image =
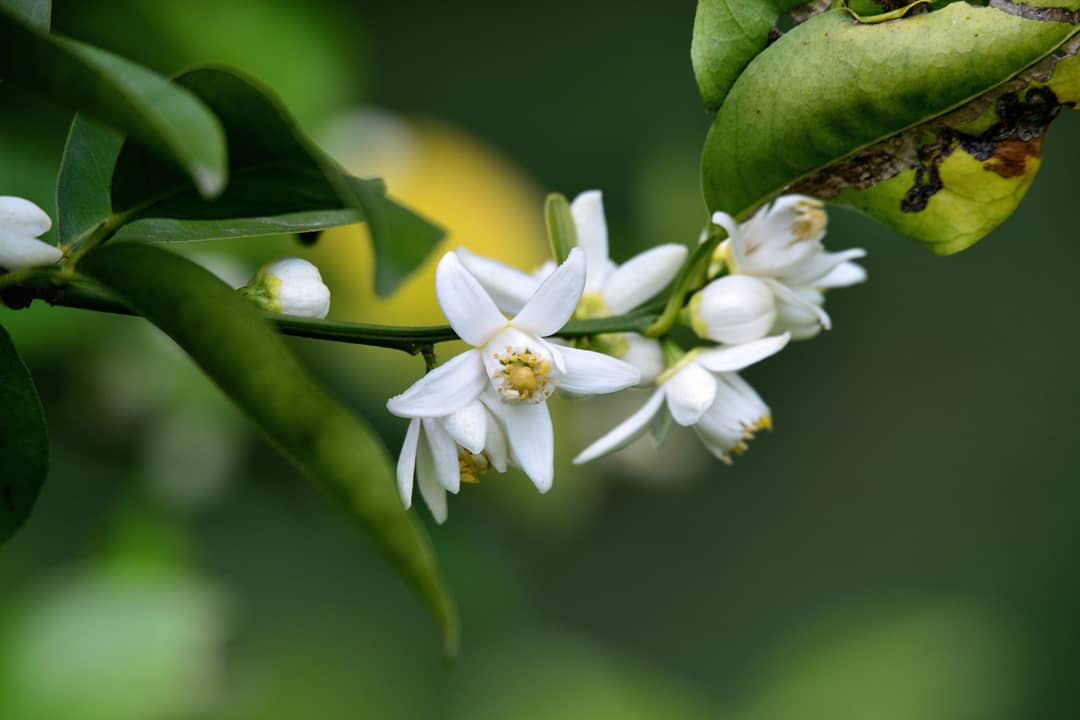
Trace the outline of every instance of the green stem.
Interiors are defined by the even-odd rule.
[[[284,335],[337,342],[398,349],[416,355],[436,344],[460,339],[449,326],[403,327],[312,319],[264,313],[264,317]],[[0,276],[0,290],[5,290],[4,301],[13,307],[27,307],[33,299],[40,299],[52,305],[116,314],[135,315],[126,304],[91,281],[76,274],[69,274],[63,270],[37,270],[20,272],[18,279],[10,280],[16,273]],[[655,312],[640,310],[626,315],[569,322],[556,336],[571,338],[618,332],[643,332],[656,318]]]
[[[677,322],[681,311],[685,303],[688,292],[700,286],[707,271],[709,264],[718,245],[725,236],[724,229],[712,225],[709,237],[695,248],[674,282],[671,294],[662,313],[655,321],[642,331],[645,336],[657,338],[666,335]]]

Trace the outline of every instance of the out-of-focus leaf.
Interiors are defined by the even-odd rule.
[[[26,24],[45,30],[49,29],[51,22],[51,0],[0,0],[0,9],[5,9],[14,15],[22,19]]]
[[[783,12],[804,4],[804,0],[699,0],[694,23],[691,56],[700,94],[707,109],[716,110],[738,77],[754,57],[768,46],[770,32]]]
[[[228,220],[187,220],[164,218],[148,218],[124,225],[114,237],[114,241],[134,241],[156,243],[182,243],[241,238],[246,238],[315,232],[330,228],[359,223],[364,219],[353,210],[315,210],[267,217],[239,218]]]
[[[215,197],[227,184],[227,161],[223,130],[215,116],[191,93],[147,69],[97,48],[30,27],[0,7],[0,76],[124,131],[139,142],[183,169],[204,197]]]
[[[449,654],[457,649],[458,619],[428,539],[419,524],[400,504],[388,456],[367,426],[318,387],[253,307],[207,271],[189,261],[155,247],[139,244],[114,244],[89,253],[79,267],[122,299],[174,339],[267,435],[283,455],[315,484],[338,500],[369,533],[399,571],[419,592],[441,625]]]
[[[19,356],[6,330],[0,325],[0,544],[4,543],[24,524],[31,512],[48,472],[49,462],[49,446],[44,414],[31,375]]]
[[[112,191],[114,213],[130,218],[166,218],[188,220],[230,220],[234,218],[259,218],[317,210],[350,209],[369,224],[376,253],[376,291],[381,294],[389,293],[422,261],[444,235],[440,229],[387,198],[382,180],[352,178],[307,138],[269,90],[235,72],[217,68],[201,68],[184,74],[175,81],[202,99],[221,118],[229,142],[231,179],[229,188],[214,202],[204,202],[185,179],[137,146],[125,144],[117,164]]]
[[[1015,8],[977,7],[960,1],[930,12],[888,22],[861,23],[844,10],[831,11],[800,24],[755,57],[731,89],[711,126],[703,156],[703,187],[708,207],[744,217],[762,202],[786,189],[832,198],[847,188],[864,189],[896,178],[890,186],[860,201],[849,194],[842,197],[939,252],[953,252],[972,243],[1010,213],[1026,188],[1037,162],[1028,161],[1041,151],[1041,136],[1061,101],[1044,102],[1046,93],[1033,106],[1030,94],[1019,95],[1058,59],[1051,55],[1077,32],[1076,15],[1080,0],[1068,0],[1066,9],[1052,11],[1071,22],[1041,20],[1020,16],[1030,11]],[[973,121],[1004,102],[1018,111],[1003,117],[991,136],[984,135],[995,120]],[[946,177],[955,182],[953,197],[941,193]],[[926,220],[902,217],[930,210]]]
[[[75,245],[98,226],[109,220],[111,213],[110,187],[112,173],[124,138],[123,134],[110,127],[78,114],[72,122],[62,160],[57,183],[58,231],[61,245]]]

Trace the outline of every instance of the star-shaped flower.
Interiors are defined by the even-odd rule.
[[[449,416],[437,418],[414,418],[410,422],[397,464],[397,479],[400,496],[406,509],[411,507],[415,475],[420,492],[436,521],[442,524],[447,516],[446,492],[457,493],[462,482],[477,483],[481,475],[491,469],[501,473],[507,469],[508,451],[504,430],[482,400],[475,400]],[[489,403],[494,397],[484,397]]]
[[[690,303],[693,323],[699,334],[719,342],[732,342],[732,336],[726,333],[725,326],[731,319],[729,310],[752,301],[747,297],[761,294],[749,287],[754,282],[767,287],[773,294],[775,305],[775,319],[758,337],[766,333],[791,332],[794,339],[807,339],[830,327],[832,322],[824,309],[824,290],[855,284],[866,280],[866,271],[851,260],[865,256],[865,250],[858,248],[837,252],[827,252],[822,242],[828,221],[823,204],[817,199],[799,195],[785,195],[761,209],[749,220],[740,224],[724,212],[715,212],[712,222],[725,228],[729,236],[720,247],[717,254],[727,267],[730,276],[743,276],[754,279],[737,285],[721,277]],[[740,297],[721,298],[730,293],[738,293]]]
[[[611,393],[636,384],[640,376],[636,367],[600,353],[556,345],[544,339],[562,328],[576,309],[585,286],[586,260],[583,252],[577,248],[537,289],[514,317],[509,320],[452,251],[443,257],[436,270],[436,295],[449,323],[460,338],[473,347],[429,372],[403,393],[388,400],[387,407],[396,416],[414,418],[438,418],[447,416],[476,400],[487,387],[494,393],[498,416],[504,425],[511,454],[542,493],[550,489],[553,477],[553,429],[546,401],[557,388],[579,395]]]
[[[787,333],[734,346],[696,349],[685,355],[660,377],[658,387],[642,408],[579,454],[574,460],[574,464],[581,464],[628,446],[652,428],[659,437],[665,436],[672,420],[680,426],[693,428],[708,450],[725,463],[746,450],[748,442],[758,430],[771,428],[769,409],[753,389],[736,372],[778,352],[786,345],[790,337]]]
[[[658,245],[617,266],[609,257],[608,234],[600,190],[581,192],[570,205],[580,247],[587,258],[585,288],[574,314],[575,319],[601,318],[629,312],[654,297],[674,279],[687,257],[687,248],[680,244]],[[500,308],[507,313],[517,312],[539,285],[554,269],[554,263],[547,263],[532,275],[464,250],[458,250],[461,260],[490,294]],[[590,347],[634,364],[641,372],[641,384],[651,385],[665,366],[658,341],[635,333],[613,333],[592,337]]]
[[[61,259],[63,253],[59,248],[37,239],[51,228],[52,222],[49,216],[37,205],[23,198],[8,196],[0,196],[0,267],[9,270],[53,264]]]

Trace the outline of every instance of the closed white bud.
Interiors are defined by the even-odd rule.
[[[0,267],[9,270],[53,264],[62,258],[62,250],[37,238],[51,228],[52,222],[48,215],[37,205],[23,198],[8,196],[0,196]]]
[[[330,303],[330,290],[323,282],[318,269],[311,263],[300,258],[289,257],[279,259],[265,265],[257,271],[248,284],[239,290],[260,308],[266,311],[303,317],[323,319],[328,314]]]
[[[777,314],[774,294],[766,283],[757,278],[745,275],[731,275],[714,280],[692,298],[688,307],[691,327],[701,337],[725,344],[737,344],[759,339],[765,337],[773,327]]]

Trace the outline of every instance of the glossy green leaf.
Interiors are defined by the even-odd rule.
[[[57,182],[58,230],[61,245],[75,246],[101,224],[109,221],[111,214],[110,184],[113,171],[124,138],[123,134],[108,126],[77,114],[70,128]]]
[[[752,59],[766,48],[772,30],[783,12],[804,4],[804,0],[698,0],[692,38],[691,57],[700,93],[705,106],[712,111],[718,108],[736,80]]]
[[[0,0],[0,10],[6,10],[20,19],[28,25],[45,30],[49,29],[51,22],[51,0]]]
[[[114,241],[128,241],[158,243],[180,243],[245,238],[250,238],[316,232],[335,227],[359,223],[364,219],[354,211],[341,209],[308,211],[275,216],[221,220],[183,220],[167,218],[148,218],[124,225],[114,237]]]
[[[226,149],[221,125],[211,112],[192,94],[147,69],[97,48],[27,26],[14,16],[0,8],[0,76],[124,131],[139,142],[184,170],[204,197],[213,197],[220,193],[227,183]]]
[[[442,627],[448,652],[454,653],[458,636],[457,616],[428,539],[416,519],[401,507],[389,458],[369,427],[316,385],[255,308],[204,269],[180,257],[153,246],[123,243],[105,246],[86,255],[79,267],[172,337],[240,408],[257,424],[278,449],[301,473],[334,498],[365,528],[394,565],[423,597]]]
[[[176,83],[190,90],[215,111],[225,127],[230,149],[230,187],[214,202],[204,202],[185,178],[165,166],[136,145],[124,145],[114,176],[112,191],[114,213],[125,218],[166,218],[178,220],[219,220],[271,218],[303,212],[348,209],[369,224],[376,254],[376,291],[386,295],[422,262],[443,236],[442,230],[387,198],[382,180],[352,178],[305,136],[271,92],[254,81],[232,71],[216,68],[201,68],[177,77]]]
[[[930,12],[888,22],[861,23],[843,9],[822,14],[791,30],[754,59],[731,89],[711,126],[703,156],[703,189],[709,208],[741,216],[785,189],[831,198],[849,187],[865,189],[894,178],[893,185],[861,203],[864,209],[940,252],[952,252],[973,242],[1012,210],[1003,207],[1003,198],[1019,199],[1031,178],[1002,187],[1000,166],[981,166],[978,172],[958,154],[993,155],[1002,144],[1030,140],[1027,125],[1038,125],[1039,138],[1057,107],[1019,112],[995,139],[982,136],[987,128],[969,124],[1009,93],[1026,88],[1037,65],[1077,32],[1076,22],[1051,22],[1032,19],[994,7],[977,7],[961,2]],[[976,195],[977,202],[951,208],[940,187],[941,173],[964,178],[952,195]],[[934,216],[915,222],[895,219],[903,213],[920,213],[929,208]],[[930,150],[940,145],[940,158],[924,156]],[[1080,0],[1069,0],[1071,11],[1080,8]],[[977,144],[985,140],[995,144],[988,149]],[[841,198],[858,205],[850,193]],[[911,201],[896,202],[898,194]]]
[[[6,542],[25,522],[29,516],[48,473],[49,461],[49,446],[44,414],[31,375],[19,356],[7,332],[0,325],[0,544]]]
[[[545,215],[547,231],[553,255],[556,262],[560,264],[566,260],[572,249],[578,245],[576,226],[566,197],[558,193],[553,193],[548,195],[545,206]]]

